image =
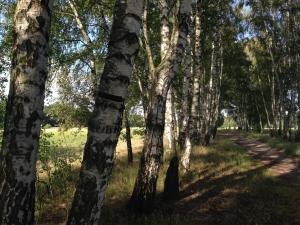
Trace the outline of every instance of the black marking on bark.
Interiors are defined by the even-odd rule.
[[[16,107],[16,113],[17,113],[16,115],[17,117],[15,121],[17,125],[19,121],[19,119],[24,117],[24,107],[22,103],[18,103]]]
[[[40,125],[40,122],[42,119],[37,111],[35,111],[31,113],[29,118],[27,119],[26,130],[26,135],[28,138],[31,134],[32,136],[32,129],[35,125],[38,120]],[[32,137],[35,139],[38,137],[36,136]]]
[[[126,100],[121,96],[119,96],[106,93],[99,91],[98,94],[99,97],[106,99],[108,99],[112,101],[119,102],[123,102]]]
[[[126,38],[128,44],[131,45],[138,43],[138,38],[136,33],[129,33],[123,38]]]
[[[30,103],[30,98],[29,98],[26,96],[24,96],[24,102],[26,103]]]
[[[14,32],[14,41],[12,65],[11,86],[8,100],[3,142],[0,160],[1,167],[0,172],[0,182],[3,186],[0,197],[0,224],[29,225],[34,224],[35,177],[34,176],[35,161],[31,159],[35,149],[36,151],[38,135],[36,132],[30,135],[29,129],[33,133],[33,127],[39,126],[38,111],[43,106],[31,105],[28,109],[29,117],[25,120],[26,130],[23,129],[23,121],[28,112],[24,110],[31,101],[44,96],[26,95],[25,90],[33,85],[37,85],[43,93],[44,88],[42,84],[47,71],[39,74],[33,73],[29,74],[27,68],[36,66],[40,56],[43,57],[43,51],[47,52],[47,45],[42,44],[38,41],[33,41],[35,36],[42,38],[46,35],[49,28],[50,23],[47,23],[48,15],[45,16],[45,22],[41,16],[33,18],[28,15],[28,11],[34,8],[41,15],[44,15],[46,6],[50,10],[49,5],[49,1],[45,0],[40,1],[39,0],[29,1],[27,8],[16,12],[16,22]],[[25,80],[21,84],[26,89],[18,88],[17,80],[19,76],[24,76]],[[20,24],[23,19],[29,23],[28,27],[25,31]],[[28,40],[24,39],[23,33],[17,33],[17,29],[23,29]],[[23,135],[27,136],[23,143]],[[30,165],[28,170],[25,165]],[[16,177],[17,172],[21,177]],[[4,209],[4,205],[9,206]],[[43,30],[41,26],[45,27]]]
[[[103,82],[108,82],[110,80],[116,81],[116,80],[124,84],[129,84],[130,82],[130,80],[128,76],[124,75],[118,75],[116,76],[103,76],[103,79],[102,77]]]
[[[43,16],[40,16],[36,17],[36,19],[37,20],[39,24],[39,28],[42,30],[46,22],[46,21]]]
[[[142,22],[141,17],[140,17],[137,15],[132,13],[128,13],[127,12],[126,17],[131,17],[135,19],[136,20],[141,23]]]

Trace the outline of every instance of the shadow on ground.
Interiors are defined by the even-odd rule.
[[[233,143],[232,134],[222,134],[215,142],[212,147],[203,149],[199,147],[194,150],[193,160],[190,172],[182,176],[180,198],[172,203],[164,203],[161,199],[161,193],[164,176],[168,162],[163,165],[158,187],[157,207],[152,214],[144,215],[136,215],[125,209],[132,190],[137,171],[139,157],[135,154],[135,164],[131,167],[126,166],[126,156],[118,159],[111,182],[108,188],[105,205],[102,215],[102,225],[223,225],[300,225],[300,192],[298,188],[279,176],[272,176],[268,168],[279,163],[282,158],[275,158],[267,163],[261,163],[258,158],[254,161],[247,150]],[[64,224],[72,195],[62,195],[63,201],[58,200],[57,205],[64,202],[68,205],[62,209],[51,208],[51,203],[43,211],[45,215],[50,211],[54,215],[59,215],[53,220],[41,220],[39,224]],[[74,170],[72,177],[77,175],[79,170]],[[71,179],[73,187],[76,179]],[[285,173],[285,177],[290,175]],[[52,205],[57,204],[52,201]]]

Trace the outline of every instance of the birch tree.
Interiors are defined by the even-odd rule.
[[[192,135],[191,126],[192,121],[191,114],[192,101],[193,101],[192,97],[193,72],[193,58],[191,44],[191,39],[189,35],[186,51],[185,60],[185,65],[183,85],[182,90],[183,88],[182,101],[182,109],[183,119],[182,124],[183,122],[182,129],[182,138],[181,136],[182,141],[181,146],[182,150],[184,150],[181,159],[181,163],[185,172],[189,170],[190,168],[190,158],[192,147],[192,143],[191,139]]]
[[[79,184],[77,186],[67,224],[77,224],[95,225],[100,223],[100,217],[105,193],[112,170],[115,157],[115,152],[116,146],[120,133],[124,103],[126,99],[130,78],[133,68],[134,61],[139,48],[138,38],[141,26],[141,18],[143,10],[144,0],[127,0],[129,1],[117,0],[115,6],[113,26],[111,31],[107,57],[104,69],[96,95],[94,111],[89,121],[87,141],[85,146],[83,159],[80,174]]]
[[[160,1],[161,9],[161,30],[162,36],[161,49],[167,49],[167,51],[162,51],[161,56],[162,62],[155,68],[151,58],[149,63],[152,73],[152,84],[151,84],[146,126],[146,133],[139,170],[130,202],[130,206],[139,211],[148,211],[153,209],[156,191],[156,185],[163,152],[163,136],[165,121],[166,100],[171,81],[178,71],[178,66],[180,65],[186,43],[187,36],[189,32],[190,19],[192,8],[192,0],[182,0],[179,7],[178,20],[169,45],[165,47],[164,37],[165,33],[164,31],[166,22],[165,12],[166,8],[166,1]]]
[[[2,147],[0,154],[0,223],[3,225],[29,225],[34,224],[35,186],[36,176],[36,167],[39,139],[43,114],[45,84],[48,73],[48,46],[50,25],[53,1],[49,0],[41,1],[19,0],[15,9],[14,22],[14,38],[13,53],[11,71],[10,88],[7,105]]]
[[[170,88],[168,92],[166,103],[165,123],[165,129],[164,134],[165,138],[167,141],[167,145],[168,149],[172,151],[172,152],[175,151],[176,145],[176,135],[175,131],[176,127],[175,116],[175,109],[174,94],[172,88]]]
[[[191,137],[193,144],[200,144],[201,134],[201,124],[200,126],[201,121],[200,116],[201,118],[201,104],[200,106],[201,100],[201,95],[203,91],[203,71],[201,67],[202,65],[202,61],[203,41],[203,32],[201,31],[203,27],[202,19],[202,15],[203,5],[202,1],[198,1],[195,14],[194,25],[194,40],[193,53],[194,51],[193,60],[194,65],[193,78],[192,95],[191,122],[190,126],[192,136]]]

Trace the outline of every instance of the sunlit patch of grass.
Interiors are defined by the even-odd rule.
[[[165,160],[160,172],[157,191],[158,195],[156,207],[153,213],[144,215],[136,215],[127,210],[127,204],[132,192],[138,170],[143,139],[139,136],[133,136],[134,162],[132,166],[127,166],[127,151],[125,141],[119,141],[115,165],[106,194],[102,217],[102,224],[107,225],[192,225],[196,224],[243,225],[253,224],[262,225],[270,225],[297,224],[300,220],[300,214],[298,205],[300,205],[300,193],[277,178],[272,177],[268,169],[247,155],[247,150],[225,138],[217,138],[210,147],[194,147],[191,159],[191,167],[188,173],[180,172],[180,184],[181,192],[179,200],[172,203],[164,203],[161,199],[161,194],[163,190],[164,179],[171,153],[165,153]],[[38,224],[64,224],[72,199],[78,177],[80,163],[72,166],[72,170],[67,180],[69,190],[65,191],[55,189],[52,193],[48,193],[45,186],[38,184],[38,205],[43,199],[43,204],[37,207]],[[82,150],[83,146],[79,146],[85,139],[86,132],[81,132],[77,141],[78,149]],[[68,131],[65,141],[73,142],[72,131]],[[61,141],[61,136],[57,135],[55,140]],[[72,151],[78,151],[75,147]]]
[[[300,143],[292,142],[287,141],[280,137],[272,137],[267,134],[253,133],[248,133],[247,136],[258,140],[269,145],[270,146],[274,148],[277,148],[284,151],[287,154],[291,156],[295,156],[299,157],[300,155]]]

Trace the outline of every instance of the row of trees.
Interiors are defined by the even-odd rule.
[[[300,28],[299,23],[300,5],[299,1],[290,0],[286,1],[252,1],[250,0],[246,2],[251,8],[246,15],[244,15],[248,33],[248,37],[244,44],[245,51],[251,64],[248,72],[248,78],[243,79],[242,89],[239,93],[240,97],[235,98],[236,111],[235,115],[240,129],[248,130],[252,128],[261,131],[266,127],[270,130],[271,135],[276,136],[281,136],[288,140],[299,140],[300,117],[299,96],[299,80],[300,74],[299,53],[300,39],[299,34]]]
[[[164,151],[164,135],[172,155],[166,177],[164,197],[169,200],[177,197],[179,190],[179,164],[184,172],[188,172],[193,145],[208,145],[216,135],[217,128],[222,122],[221,109],[232,107],[233,117],[241,129],[257,128],[262,130],[265,124],[276,134],[282,134],[286,137],[291,137],[292,124],[300,121],[297,117],[299,108],[299,34],[299,4],[296,0],[282,1],[275,0],[259,1],[166,0],[88,1],[80,0],[38,1],[19,0],[16,5],[14,1],[1,2],[1,16],[6,19],[0,29],[0,44],[8,50],[1,52],[0,58],[3,65],[0,69],[5,70],[11,65],[10,90],[7,105],[2,148],[0,156],[0,207],[0,224],[34,224],[35,175],[39,137],[43,114],[44,96],[51,98],[55,91],[59,93],[58,101],[47,109],[65,122],[75,115],[73,126],[88,124],[88,136],[84,151],[79,181],[67,224],[99,224],[104,196],[113,167],[116,147],[122,125],[123,111],[129,146],[129,163],[133,161],[130,149],[130,112],[141,106],[145,120],[145,135],[138,173],[129,205],[131,209],[141,212],[151,211],[155,206],[156,185]]]

